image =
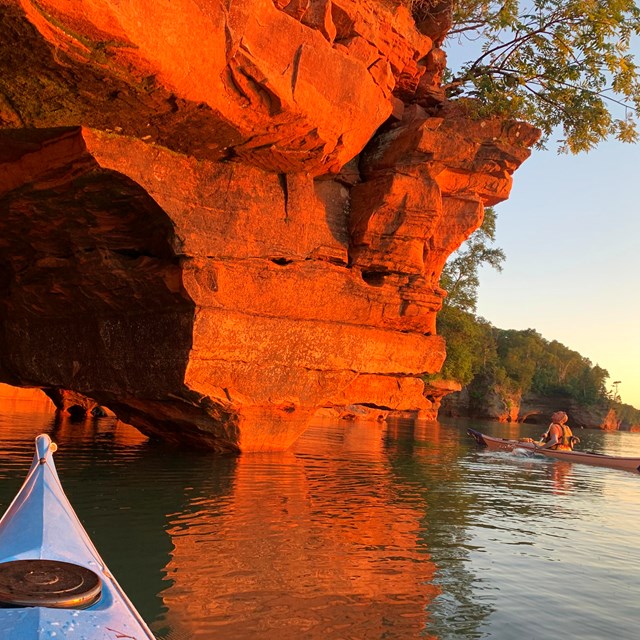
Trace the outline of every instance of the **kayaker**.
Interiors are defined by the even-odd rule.
[[[558,450],[572,450],[574,445],[579,442],[579,439],[573,435],[571,430],[567,424],[568,416],[564,411],[555,411],[551,417],[551,423],[547,431],[542,435],[541,440],[543,444],[539,448]]]

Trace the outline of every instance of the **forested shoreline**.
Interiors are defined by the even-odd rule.
[[[446,339],[447,356],[442,370],[427,380],[455,380],[468,392],[471,404],[482,405],[483,400],[492,394],[502,396],[507,404],[528,394],[542,398],[563,398],[575,406],[597,409],[600,414],[613,409],[620,425],[640,425],[640,410],[622,402],[616,392],[607,390],[608,371],[586,357],[555,340],[548,340],[534,329],[514,330],[497,328],[476,313],[479,282],[479,268],[485,264],[500,271],[505,257],[502,249],[492,246],[495,240],[496,214],[492,208],[488,208],[482,225],[450,260],[445,267],[441,281],[442,286],[448,293],[437,321],[438,333]]]
[[[490,391],[500,390],[503,394],[521,397],[528,393],[546,397],[565,397],[585,407],[613,408],[622,424],[640,424],[640,411],[631,405],[623,403],[615,393],[607,390],[608,371],[577,352],[554,340],[549,341],[533,329],[519,330],[506,330],[495,327],[487,321],[457,307],[446,307],[438,317],[438,330],[447,340],[447,358],[442,370],[437,377],[455,380],[468,389],[471,397],[479,400]]]

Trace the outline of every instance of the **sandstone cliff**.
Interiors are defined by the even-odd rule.
[[[575,427],[600,429],[610,431],[619,429],[630,430],[634,425],[624,424],[618,416],[615,409],[605,402],[593,405],[585,405],[566,395],[551,395],[547,396],[530,392],[523,394],[506,391],[498,387],[484,389],[482,394],[475,397],[468,386],[459,392],[446,396],[440,411],[441,416],[458,417],[472,417],[503,422],[523,422],[543,425],[546,429],[554,412],[560,410],[565,411],[569,417],[569,426]]]
[[[179,442],[196,442],[220,451],[287,448],[321,406],[350,404],[433,413],[434,403],[425,396],[421,374],[439,371],[446,353],[443,341],[435,333],[435,317],[444,294],[437,284],[445,260],[481,223],[484,208],[508,197],[513,171],[527,158],[538,131],[522,123],[470,120],[463,106],[446,103],[439,85],[446,58],[438,46],[448,28],[440,19],[416,25],[404,4],[390,0],[89,0],[0,0],[0,380],[18,386],[45,387],[88,396],[148,434]]]

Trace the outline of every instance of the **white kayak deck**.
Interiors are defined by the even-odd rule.
[[[0,521],[0,563],[16,560],[37,559],[57,560],[86,567],[98,575],[102,581],[102,594],[96,603],[85,609],[68,609],[44,607],[0,607],[0,638],[8,640],[64,639],[91,640],[154,640],[153,635],[107,568],[73,510],[61,486],[51,453],[56,450],[48,436],[42,435],[36,439],[36,454],[24,484]]]

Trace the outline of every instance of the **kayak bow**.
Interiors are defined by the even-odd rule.
[[[0,521],[0,637],[18,640],[69,638],[80,640],[155,640],[153,635],[105,565],[66,497],[59,480],[52,456],[57,447],[45,434],[36,437],[36,453],[24,484]]]
[[[534,442],[523,440],[514,440],[492,437],[470,428],[466,432],[474,438],[479,446],[492,450],[505,451],[512,451],[516,449],[522,449],[551,458],[571,462],[588,464],[636,472],[640,472],[640,457],[622,457],[590,452],[561,450],[542,449],[536,446]]]

